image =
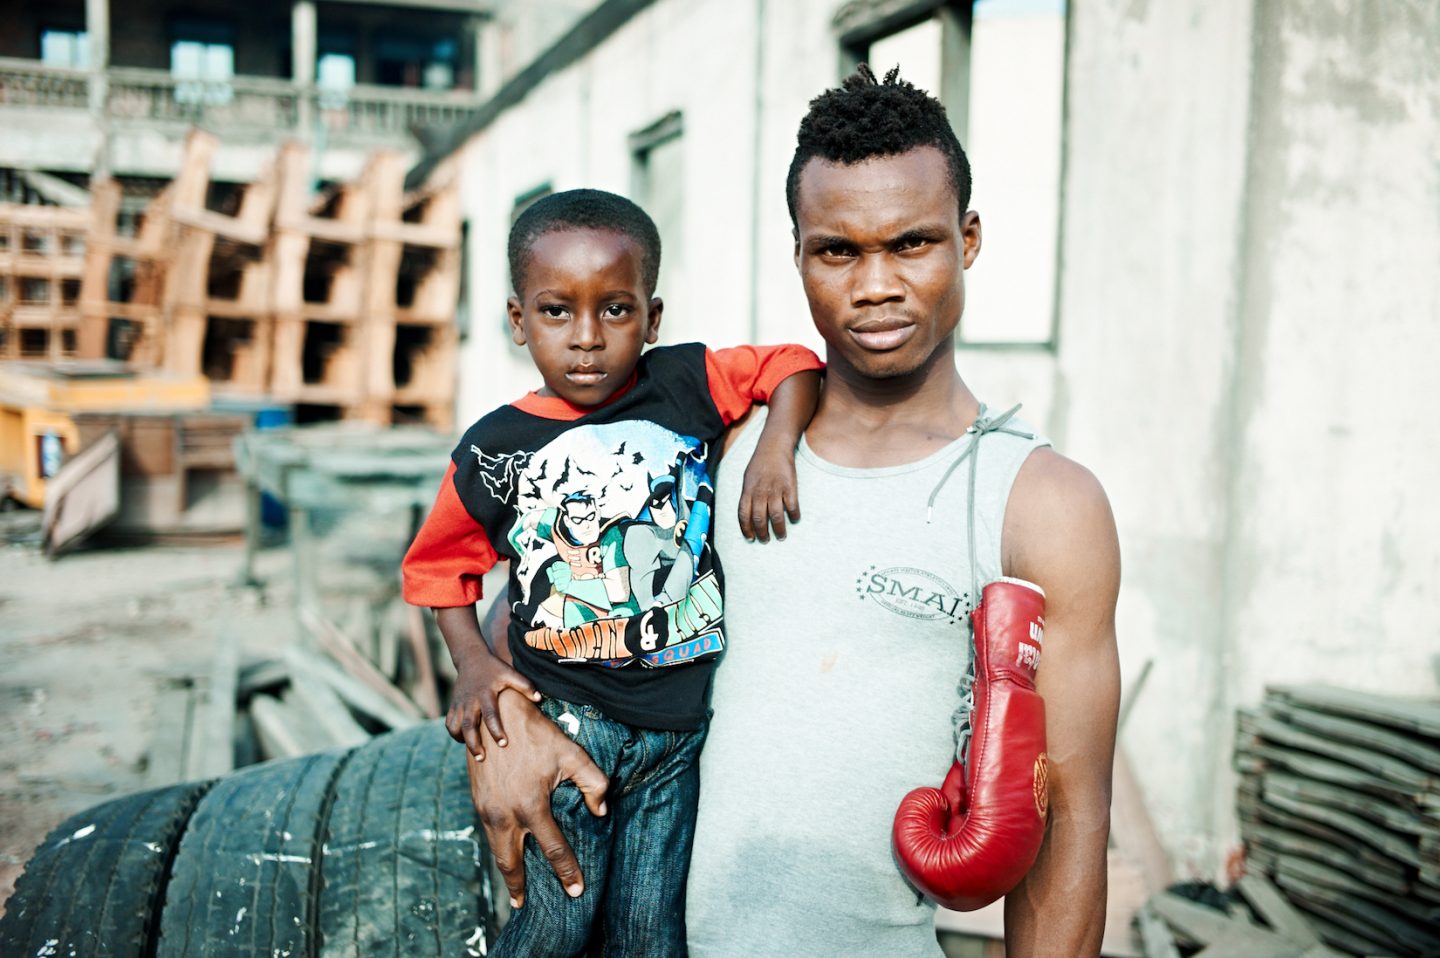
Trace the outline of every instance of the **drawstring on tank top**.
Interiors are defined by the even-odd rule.
[[[940,478],[928,499],[926,521],[932,522],[934,504],[943,487],[959,466],[968,459],[970,465],[968,479],[968,507],[967,527],[971,582],[970,599],[972,611],[980,602],[975,525],[975,496],[978,472],[978,449],[981,438],[988,433],[1001,432],[1030,440],[1035,438],[1034,434],[1011,428],[1004,428],[1021,407],[1020,403],[996,416],[990,418],[986,405],[981,402],[975,422],[965,431],[971,440],[964,449],[950,464]],[[973,690],[975,657],[972,653],[969,665],[958,686],[961,703],[955,715],[956,741],[956,757],[963,765],[966,761],[970,736],[969,713],[973,705]],[[973,626],[968,617],[962,622],[968,638],[973,635]]]

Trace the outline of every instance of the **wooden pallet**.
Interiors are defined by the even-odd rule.
[[[81,321],[80,301],[89,215],[84,209],[34,204],[0,203],[0,359],[33,359],[56,360],[76,356],[78,347],[78,332]]]
[[[112,179],[101,179],[91,184],[91,206],[80,301],[81,319],[78,347],[80,356],[88,359],[119,358],[138,368],[160,368],[165,340],[163,308],[164,285],[173,252],[171,225],[165,214],[169,204],[156,200],[148,205],[133,236],[120,229],[122,187]]]
[[[218,142],[214,135],[196,129],[187,139],[180,174],[146,206],[136,230],[120,228],[121,187],[109,179],[92,184],[89,210],[0,205],[0,358],[15,353],[119,358],[136,367],[207,376],[219,395],[296,405],[305,419],[344,419],[452,428],[458,336],[454,323],[461,269],[459,188],[454,176],[410,194],[404,192],[405,159],[393,151],[377,151],[359,177],[312,196],[310,151],[302,144],[285,144],[260,179],[241,187],[213,183],[210,170]],[[43,314],[30,300],[15,304],[16,269],[27,270],[23,290],[38,289],[29,273],[44,272],[46,282],[69,297],[51,297]],[[38,243],[32,220],[51,232],[43,243],[68,253],[40,258],[13,252]]]

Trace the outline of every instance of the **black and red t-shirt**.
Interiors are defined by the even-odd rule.
[[[614,719],[646,728],[685,729],[696,727],[705,714],[713,662],[723,647],[723,571],[710,543],[713,497],[709,466],[715,441],[725,427],[792,374],[822,366],[812,351],[796,346],[710,350],[699,343],[652,349],[642,356],[630,383],[601,407],[585,408],[533,393],[478,420],[462,437],[432,510],[403,561],[405,599],[419,606],[450,607],[474,604],[481,596],[481,578],[500,558],[511,560],[509,645],[516,667],[548,695],[595,706]]]

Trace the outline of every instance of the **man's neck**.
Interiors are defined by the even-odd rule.
[[[979,402],[955,369],[952,349],[945,347],[922,368],[909,375],[883,379],[867,378],[842,364],[829,366],[817,410],[806,432],[807,442],[816,454],[836,464],[862,468],[897,465],[922,459],[963,435],[978,415]]]

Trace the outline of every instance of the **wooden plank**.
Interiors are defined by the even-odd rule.
[[[1434,926],[1426,927],[1411,921],[1393,910],[1293,876],[1283,874],[1276,877],[1277,883],[1295,898],[1315,902],[1325,907],[1336,923],[1363,937],[1370,939],[1380,945],[1373,950],[1375,954],[1395,950],[1413,953],[1433,953],[1440,949],[1440,931]]]
[[[56,558],[114,520],[120,511],[120,442],[116,432],[108,431],[64,465],[47,484],[42,521],[42,537],[47,557]]]
[[[1401,896],[1409,892],[1410,884],[1403,870],[1396,866],[1384,869],[1379,868],[1348,853],[1341,847],[1313,836],[1294,832],[1272,825],[1242,825],[1242,835],[1252,846],[1322,864],[1336,870],[1354,874],[1363,874],[1367,884]]]
[[[228,626],[222,625],[214,631],[215,652],[208,680],[196,704],[195,731],[188,742],[187,775],[193,778],[212,778],[228,773],[234,768],[234,735],[240,651],[240,637]]]
[[[1307,750],[1365,771],[1409,790],[1422,791],[1440,789],[1440,777],[1429,774],[1405,761],[1376,753],[1372,748],[1344,745],[1322,736],[1311,734],[1272,717],[1261,715],[1256,718],[1255,725],[1258,734],[1271,741],[1292,747]]]
[[[1283,854],[1276,857],[1272,874],[1286,876],[1326,887],[1337,892],[1358,896],[1395,909],[1410,918],[1423,923],[1440,923],[1440,904],[1428,903],[1406,891],[1398,894],[1386,889],[1378,888],[1365,881],[1363,877],[1305,858]]]
[[[257,695],[250,702],[250,712],[261,746],[262,753],[268,758],[287,758],[306,754],[310,749],[300,736],[294,711],[280,700],[268,695]]]
[[[313,607],[301,608],[301,620],[323,649],[333,657],[340,667],[384,699],[399,712],[417,721],[422,720],[424,716],[420,709],[356,650],[347,637],[328,621]]]
[[[237,683],[237,700],[246,701],[252,696],[260,692],[274,692],[289,682],[289,668],[283,661],[274,659],[250,660],[240,667]]]
[[[1354,836],[1308,817],[1291,813],[1271,804],[1263,804],[1257,808],[1258,818],[1265,823],[1314,837],[1343,849],[1365,868],[1402,879],[1408,872],[1403,863],[1370,846]]]
[[[161,680],[154,694],[154,728],[146,755],[146,785],[152,788],[174,784],[185,779],[185,761],[188,751],[193,709],[192,681],[185,678],[167,678]]]
[[[1440,700],[1388,696],[1324,686],[1277,685],[1266,688],[1267,697],[1274,696],[1293,704],[1306,706],[1335,714],[1379,723],[1397,729],[1440,739]]]
[[[1222,943],[1233,949],[1257,949],[1256,954],[1267,955],[1298,954],[1298,949],[1282,935],[1245,925],[1220,912],[1197,904],[1172,893],[1162,893],[1151,898],[1149,906],[1173,928],[1179,931],[1188,939],[1202,945]]]
[[[1136,917],[1137,926],[1139,930],[1145,958],[1180,958],[1180,952],[1169,929],[1150,906],[1146,905],[1139,910]]]
[[[1336,809],[1354,814],[1394,831],[1419,836],[1431,828],[1420,815],[1411,809],[1390,803],[1358,791],[1281,772],[1268,772],[1262,778],[1265,794],[1277,794],[1294,800]]]
[[[330,659],[302,649],[296,649],[293,654],[300,656],[305,668],[335,691],[343,701],[359,711],[392,728],[403,728],[417,723],[422,719],[418,716],[398,709],[388,699],[374,691],[370,686],[344,671]]]
[[[1245,899],[1274,930],[1293,941],[1311,945],[1320,943],[1320,939],[1304,919],[1270,882],[1258,875],[1246,874],[1236,884],[1236,888]]]
[[[1347,955],[1376,955],[1376,943],[1367,938],[1361,937],[1329,920],[1328,912],[1320,906],[1297,900],[1297,906],[1306,911],[1310,921],[1326,943],[1340,949]]]
[[[1264,798],[1264,803],[1295,815],[1315,821],[1352,836],[1389,857],[1418,868],[1423,863],[1416,844],[1375,825],[1357,816],[1334,809],[1267,792]]]
[[[1171,885],[1173,878],[1168,857],[1155,829],[1138,782],[1134,775],[1124,747],[1121,743],[1115,750],[1112,772],[1111,839],[1116,849],[1136,863],[1142,875],[1147,892],[1153,893]]]
[[[407,629],[406,633],[417,673],[414,696],[417,704],[425,715],[436,718],[442,713],[435,667],[429,636],[422,609],[404,602],[403,598],[398,600],[403,607]]]
[[[298,648],[287,649],[287,666],[290,671],[290,689],[284,700],[311,716],[310,728],[319,732],[330,746],[356,746],[369,740],[371,736],[352,716],[343,701],[330,685],[315,672]]]
[[[1409,789],[1381,780],[1350,765],[1291,748],[1271,744],[1263,740],[1251,739],[1237,742],[1236,748],[1245,754],[1263,760],[1267,766],[1283,768],[1309,778],[1358,789],[1388,798],[1396,802],[1414,805],[1422,801],[1425,795],[1422,791]]]
[[[1266,711],[1296,727],[1340,742],[1378,750],[1423,770],[1440,774],[1440,743],[1414,734],[1393,730],[1367,721],[1337,716],[1302,706],[1294,706],[1284,702],[1267,701],[1264,706]]]

